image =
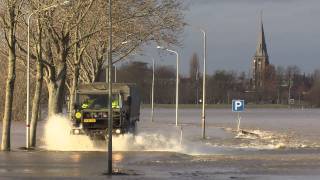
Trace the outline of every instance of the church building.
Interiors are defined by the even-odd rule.
[[[252,62],[251,73],[252,71],[252,77],[251,86],[253,90],[259,89],[264,87],[264,84],[266,80],[266,75],[269,64],[269,59],[266,42],[265,38],[264,27],[262,20],[262,17],[261,19],[260,30],[258,39],[258,43],[256,49],[256,51],[253,57]]]

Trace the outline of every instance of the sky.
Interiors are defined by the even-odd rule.
[[[178,51],[180,55],[180,65],[181,73],[187,75],[189,71],[189,63],[193,52],[199,55],[201,67],[202,67],[203,49],[203,43],[202,34],[196,27],[200,27],[206,30],[208,38],[207,43],[208,50],[207,57],[207,70],[208,74],[212,74],[215,70],[231,70],[239,72],[249,72],[250,64],[253,55],[254,55],[258,37],[261,10],[263,13],[263,19],[270,62],[276,66],[298,65],[302,72],[310,73],[315,69],[320,69],[320,0],[184,0],[189,9],[185,11],[185,21],[192,26],[186,27],[183,35],[181,36],[183,47],[169,47]],[[165,64],[175,65],[175,55],[169,54],[159,57],[157,53],[149,48],[148,50],[156,60],[156,64],[167,65]]]

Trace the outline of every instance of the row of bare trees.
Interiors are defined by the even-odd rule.
[[[30,49],[33,97],[32,102],[31,125],[31,147],[36,146],[36,130],[41,99],[47,99],[47,110],[49,116],[62,112],[65,102],[65,97],[70,96],[71,102],[77,84],[87,82],[94,82],[100,75],[104,66],[108,40],[107,26],[108,22],[106,0],[77,0],[69,1],[45,0],[0,0],[1,29],[0,36],[0,61],[4,68],[1,72],[6,73],[6,84],[1,84],[6,90],[0,97],[6,99],[0,112],[3,117],[2,141],[1,150],[10,150],[10,131],[13,114],[25,112],[25,108],[14,109],[13,102],[17,100],[17,104],[25,104],[25,86],[15,89],[15,84],[26,85],[23,80],[26,76],[27,33],[28,17],[30,17]],[[183,5],[181,1],[173,0],[113,0],[113,47],[112,52],[114,57],[113,63],[123,60],[127,56],[134,52],[141,51],[141,46],[154,42],[167,45],[175,45],[179,44],[178,36],[183,29]],[[17,78],[17,70],[19,68],[21,77]],[[15,96],[15,92],[24,92]],[[25,119],[21,115],[18,119]],[[16,79],[21,80],[16,83]]]
[[[280,66],[275,68],[271,65],[268,70],[267,74],[266,85],[263,89],[252,90],[251,74],[243,72],[239,73],[232,71],[218,70],[207,76],[207,100],[208,104],[230,104],[233,99],[244,99],[250,103],[288,104],[289,89],[290,88],[290,99],[294,99],[296,105],[320,106],[320,101],[319,97],[320,89],[320,71],[317,70],[309,74],[302,73],[300,69],[296,66],[289,66],[285,68]],[[151,92],[152,70],[150,63],[140,62],[133,62],[122,65],[118,68],[117,77],[117,82],[132,82],[137,83],[141,93],[143,103],[149,104],[151,100]],[[189,104],[195,104],[200,103],[202,92],[202,72],[200,72],[198,55],[194,54],[190,60],[190,71],[189,75],[180,75],[180,103]],[[155,69],[155,103],[162,104],[175,104],[175,68],[171,66],[165,66],[157,65]],[[289,81],[292,83],[289,87]]]

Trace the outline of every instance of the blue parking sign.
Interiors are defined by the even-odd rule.
[[[245,101],[243,100],[232,100],[232,111],[235,112],[243,112],[245,108]]]

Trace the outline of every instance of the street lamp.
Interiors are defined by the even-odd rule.
[[[112,64],[114,67],[114,82],[117,83],[117,66],[114,64],[117,62],[112,63]],[[126,40],[126,41],[121,42],[121,45],[125,45],[129,43],[130,42]],[[106,69],[106,84],[108,80],[107,78],[108,76],[108,71]]]
[[[202,114],[201,118],[202,122],[202,138],[205,139],[206,135],[205,136],[206,123],[206,119],[205,121],[206,116],[205,111],[206,95],[206,58],[207,54],[206,41],[206,31],[202,29],[199,30],[203,33],[203,36],[204,49],[203,54],[204,52],[203,57],[204,58],[203,60],[203,89],[202,106]]]
[[[291,105],[291,90],[293,83],[292,79],[290,77],[288,84],[288,106],[290,109]]]
[[[148,57],[152,59],[152,80],[151,95],[151,122],[154,122],[154,94],[155,78],[155,60],[152,56],[148,55],[145,55]]]
[[[108,5],[108,12],[109,20],[108,27],[109,33],[108,31],[109,39],[108,59],[108,80],[106,77],[106,81],[108,81],[108,98],[109,99],[108,104],[108,151],[107,155],[108,163],[108,174],[111,175],[112,175],[112,131],[113,127],[112,108],[112,101],[111,103],[112,97],[112,66],[112,32],[113,34],[112,25],[112,0],[109,0]]]
[[[197,27],[191,25],[192,28],[196,29],[201,31],[203,35],[203,85],[202,102],[202,111],[201,115],[202,133],[202,139],[205,139],[206,135],[205,136],[206,123],[206,119],[205,121],[206,116],[205,112],[206,94],[206,65],[207,51],[206,42],[207,40],[206,35],[206,31],[204,29]]]
[[[27,20],[27,98],[26,117],[26,148],[29,149],[30,147],[30,120],[29,116],[30,106],[30,22],[32,15],[36,14],[40,12],[49,10],[50,9],[55,8],[61,5],[65,5],[71,3],[69,2],[71,1],[67,0],[66,1],[46,7],[42,9],[36,10],[29,14]]]
[[[178,126],[178,112],[179,96],[179,53],[176,51],[172,50],[159,46],[156,47],[159,49],[163,49],[172,53],[175,53],[176,55],[176,126]]]
[[[114,76],[114,82],[117,83],[117,67],[118,66],[114,65],[114,72],[115,70],[114,74],[115,78]]]
[[[155,82],[154,84],[155,78],[155,61],[153,57],[152,60],[152,67],[153,71],[152,78],[152,92],[151,92],[152,94],[151,99],[152,103],[151,108],[151,122],[155,121],[154,120],[154,88]]]

